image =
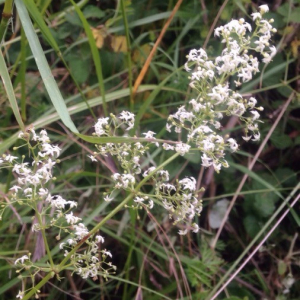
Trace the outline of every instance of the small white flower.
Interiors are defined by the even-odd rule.
[[[255,134],[253,134],[253,137],[252,141],[256,141],[260,140],[260,133],[258,132]]]
[[[48,189],[40,188],[38,194],[42,197],[43,197],[47,196],[49,192],[48,193]]]
[[[144,136],[145,134],[145,138],[152,139],[156,139],[154,136],[156,133],[152,131],[148,131],[147,133],[143,133]],[[159,147],[159,143],[157,142],[152,142],[158,147]]]
[[[134,202],[139,203],[143,203],[144,202],[144,198],[138,197],[139,196],[135,197]]]
[[[18,296],[17,294],[16,298],[23,299],[24,293],[24,291],[19,291]]]
[[[187,177],[183,179],[178,182],[182,185],[183,185],[183,189],[187,189],[191,191],[195,191],[196,189],[196,182],[195,178],[191,177]]]
[[[87,155],[91,160],[93,162],[97,162],[97,159],[92,155]]]
[[[202,166],[206,167],[210,167],[212,164],[212,159],[210,158],[204,153],[201,157],[202,161]]]
[[[149,200],[148,204],[148,208],[151,209],[153,208],[154,204],[153,200]]]
[[[175,151],[181,155],[182,156],[189,152],[189,150],[191,146],[187,144],[185,144],[181,142],[177,144],[176,143],[175,150]]]
[[[107,117],[105,118],[99,118],[97,122],[94,127],[95,127],[95,132],[97,136],[101,137],[101,136],[106,134],[106,127],[108,124],[109,118]]]
[[[219,164],[213,163],[213,166],[216,172],[219,173],[220,169],[221,171],[221,166],[222,166],[220,162]]]
[[[76,242],[74,239],[68,239],[67,242],[69,245],[73,245],[77,243]]]
[[[37,232],[40,231],[40,227],[38,223],[36,223],[32,225],[32,230],[33,232]]]
[[[25,189],[24,190],[24,194],[27,196],[31,196],[32,190],[32,188],[27,188]]]
[[[259,6],[259,7],[261,14],[267,13],[269,10],[269,9],[268,5],[263,5]]]
[[[265,56],[262,61],[266,64],[267,64],[273,60],[271,59],[275,56],[277,51],[275,46],[270,46],[269,48],[271,52],[270,54],[265,53]]]
[[[60,196],[58,195],[54,195],[56,196],[52,196],[50,202],[51,207],[54,207],[60,209],[64,209],[66,204],[67,204],[67,201]]]
[[[111,202],[114,198],[108,195],[107,194],[104,198],[104,201],[109,202]]]
[[[178,233],[180,235],[186,235],[188,231],[187,229],[183,230],[179,230]]]
[[[232,151],[236,151],[238,149],[238,145],[236,141],[232,138],[230,138],[227,140]]]
[[[242,136],[242,137],[245,141],[249,141],[250,140],[252,136],[251,135],[249,136],[245,136],[247,137]]]
[[[253,114],[252,121],[253,119],[253,121],[258,119],[260,116],[260,114],[255,110],[249,112]]]
[[[260,13],[258,12],[253,13],[251,14],[253,22],[254,21],[257,19],[259,19],[259,21],[262,17]]]
[[[16,193],[17,193],[19,189],[23,189],[22,188],[16,185],[15,185],[11,188],[9,189],[11,190]]]
[[[152,131],[148,131],[148,132],[142,134],[145,135],[145,138],[149,138],[150,139],[154,138],[154,136],[156,133]]]
[[[24,263],[25,260],[29,260],[29,257],[26,255],[25,255],[17,259],[16,260],[14,264],[15,264],[15,265],[19,263],[21,264],[25,264]]]
[[[146,177],[156,169],[153,165],[152,167],[151,167],[143,173],[143,177]]]
[[[67,201],[67,204],[71,206],[69,207],[72,208],[77,207],[77,202],[73,201]]]
[[[97,235],[96,237],[95,235],[95,242],[98,243],[104,243],[104,239],[101,235]]]
[[[12,161],[14,160],[18,158],[19,157],[17,157],[10,155],[6,155],[2,158],[4,158],[4,160],[10,163],[14,162]]]
[[[75,224],[81,220],[81,218],[74,216],[73,217],[73,212],[69,212],[71,213],[65,215],[65,216],[67,223],[72,225]]]
[[[123,121],[124,123],[128,125],[127,130],[129,130],[133,128],[135,119],[135,115],[134,114],[127,111],[123,111],[119,116],[119,119]]]
[[[82,223],[77,224],[79,225],[74,225],[75,232],[75,236],[76,235],[78,239],[82,239],[83,238],[87,235],[88,235],[89,232],[85,225]]]
[[[102,250],[103,255],[108,256],[112,258],[112,255],[110,251],[108,251],[105,249],[106,250]]]
[[[254,97],[250,97],[248,101],[248,104],[250,108],[254,108],[257,103],[257,101]]]
[[[195,223],[193,223],[192,226],[192,230],[195,234],[196,233],[199,231],[199,226]]]

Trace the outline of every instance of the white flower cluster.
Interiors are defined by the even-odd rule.
[[[236,151],[239,147],[233,138],[225,139],[217,133],[221,126],[220,120],[225,116],[237,116],[246,123],[246,135],[242,139],[256,141],[260,139],[258,126],[259,112],[264,108],[256,106],[257,100],[253,97],[246,99],[240,94],[229,87],[228,78],[235,75],[235,85],[238,86],[252,79],[253,75],[259,72],[259,60],[248,52],[255,51],[263,55],[263,62],[269,63],[276,52],[276,48],[270,45],[271,34],[276,31],[271,24],[273,20],[267,21],[262,16],[269,8],[264,4],[257,13],[253,13],[252,17],[257,27],[251,36],[252,26],[243,19],[233,20],[225,25],[215,29],[215,36],[220,37],[226,46],[221,55],[210,61],[205,49],[194,49],[190,51],[185,67],[186,71],[191,72],[190,81],[190,86],[196,90],[198,97],[189,101],[191,109],[189,110],[182,106],[168,118],[167,130],[171,132],[172,126],[178,134],[184,129],[188,132],[187,139],[187,144],[195,145],[202,153],[202,165],[206,167],[213,166],[217,173],[222,167],[228,167],[228,163],[224,158],[226,149]],[[168,150],[173,149],[168,144],[163,147]],[[182,154],[187,153],[183,149]],[[244,116],[247,111],[248,115]]]
[[[110,272],[110,270],[116,270],[116,267],[110,262],[105,261],[108,258],[112,258],[111,252],[105,249],[100,251],[99,247],[99,243],[104,243],[104,238],[100,235],[96,235],[93,241],[89,235],[89,231],[83,223],[79,223],[73,226],[75,231],[72,238],[68,239],[65,243],[60,243],[60,249],[67,248],[68,250],[65,250],[65,257],[69,254],[69,250],[72,250],[74,246],[84,241],[86,247],[83,253],[78,253],[76,252],[70,256],[70,262],[74,267],[74,271],[84,279],[90,277],[97,280],[97,276],[100,271],[105,279]],[[104,263],[107,267],[103,268]]]
[[[163,207],[168,211],[170,219],[174,219],[174,225],[178,224],[182,224],[184,228],[183,230],[179,230],[179,234],[184,235],[190,230],[194,232],[198,232],[199,228],[197,224],[192,222],[196,215],[199,216],[202,210],[202,200],[198,200],[198,191],[196,191],[196,182],[195,178],[191,177],[187,177],[181,180],[177,181],[175,185],[170,183],[169,182],[169,175],[168,171],[164,170],[160,170],[153,175],[152,178],[154,181],[155,197],[161,202]],[[153,167],[147,170],[143,175],[145,177],[149,175],[153,171]]]
[[[36,203],[39,201],[43,201],[53,207],[61,209],[68,205],[72,207],[76,206],[76,203],[72,201],[67,201],[61,198],[53,198],[46,187],[47,183],[53,178],[53,168],[59,160],[56,159],[60,154],[61,149],[55,145],[51,145],[50,140],[45,130],[42,130],[39,135],[32,128],[26,133],[20,133],[19,138],[25,140],[29,148],[32,152],[31,162],[24,162],[25,156],[22,157],[22,163],[18,162],[18,157],[10,155],[3,155],[3,157],[0,161],[1,166],[6,167],[11,167],[17,178],[17,183],[10,189],[12,192],[12,200],[17,201],[22,204],[25,203],[34,209],[36,208]],[[46,205],[45,204],[43,214],[46,209]]]
[[[59,195],[51,195],[46,186],[53,177],[53,168],[59,160],[57,159],[61,150],[58,146],[52,145],[45,129],[38,134],[31,128],[25,133],[20,133],[19,138],[25,141],[32,153],[31,162],[24,162],[25,157],[23,155],[21,164],[17,161],[17,157],[9,155],[4,155],[0,162],[1,167],[10,167],[17,176],[17,184],[12,187],[11,204],[18,203],[27,205],[33,209],[35,213],[40,215],[39,221],[32,226],[33,231],[45,230],[51,227],[56,227],[71,235],[67,242],[60,244],[60,249],[66,248],[65,255],[83,240],[88,247],[84,254],[79,254],[75,252],[71,257],[71,262],[74,267],[74,272],[78,273],[84,278],[91,277],[95,277],[100,270],[105,274],[109,271],[102,268],[103,263],[107,264],[110,268],[114,268],[111,263],[106,263],[105,260],[107,256],[111,257],[111,252],[104,250],[99,251],[98,244],[105,241],[102,236],[96,236],[95,241],[92,241],[93,236],[90,236],[87,227],[81,222],[81,218],[75,216],[71,210],[78,205],[75,201],[66,200]],[[29,260],[29,257],[25,255],[14,262],[18,265],[25,265],[25,261]],[[37,203],[42,204],[37,211]],[[102,259],[97,258],[101,252]]]
[[[125,125],[127,131],[133,128],[135,120],[135,118],[134,114],[127,111],[122,111],[118,117],[118,119],[114,114],[110,114],[110,119],[109,117],[99,118],[94,127],[95,127],[95,135],[99,137],[107,136],[111,136],[111,135],[116,133],[116,130],[124,125]]]
[[[109,154],[117,158],[122,168],[128,172],[128,175],[125,174],[121,177],[126,180],[124,184],[127,189],[127,177],[131,174],[141,174],[140,161],[141,158],[148,149],[148,146],[150,142],[145,145],[139,142],[131,143],[113,143],[97,144],[96,146],[99,152],[95,152],[93,156],[89,156],[92,161],[96,161],[95,156],[98,154],[106,156]],[[111,114],[111,118],[99,118],[95,126],[95,131],[94,135],[99,137],[110,136],[116,136],[117,134],[116,130],[124,124],[128,126],[125,130],[130,130],[133,126],[135,118],[134,114],[126,111],[123,111],[118,118],[115,115]],[[154,132],[150,131],[144,134],[146,139],[152,140],[158,147],[158,143],[155,142]],[[117,188],[121,188],[123,185],[120,181]],[[113,178],[116,182],[118,176]]]
[[[154,144],[158,147],[159,146],[154,136],[155,132],[149,131],[142,134],[147,141],[143,145],[140,141],[129,143],[113,143],[97,144],[96,147],[99,152],[95,152],[93,156],[89,156],[92,161],[96,161],[95,156],[99,154],[105,156],[110,155],[115,156],[124,172],[125,173],[115,173],[111,176],[114,182],[114,190],[104,196],[104,200],[108,202],[112,201],[115,188],[116,189],[122,189],[130,192],[135,189],[136,180],[135,176],[141,173],[141,159],[149,148],[149,144]],[[116,136],[117,132],[117,129],[125,125],[127,131],[133,127],[135,119],[134,114],[124,111],[117,117],[111,113],[109,118],[99,118],[95,126],[95,131],[94,135],[99,137],[110,136]],[[136,197],[134,200],[135,208],[141,207],[141,205],[150,209],[153,207],[153,201],[148,199],[147,197]]]

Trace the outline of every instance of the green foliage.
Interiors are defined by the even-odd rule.
[[[176,135],[165,130],[167,117],[195,96],[188,87],[189,80],[183,66],[190,49],[203,47],[205,40],[209,38],[206,50],[212,59],[221,53],[223,45],[210,32],[213,21],[219,26],[233,19],[243,18],[248,22],[250,14],[263,2],[246,0],[222,1],[183,1],[157,49],[137,94],[133,97],[131,88],[138,76],[152,48],[177,1],[139,0],[125,1],[125,15],[121,11],[120,1],[75,1],[87,23],[84,25],[71,1],[51,1],[15,0],[18,16],[12,18],[13,25],[19,18],[26,34],[25,45],[21,41],[20,28],[16,26],[14,34],[8,26],[2,48],[1,77],[12,84],[0,86],[0,152],[20,156],[27,153],[24,147],[13,150],[13,146],[22,146],[17,139],[19,128],[33,126],[37,129],[46,127],[52,140],[63,149],[62,161],[56,171],[56,184],[50,187],[56,193],[78,201],[77,215],[83,218],[86,225],[92,230],[128,196],[125,192],[115,194],[115,201],[109,204],[103,201],[103,193],[108,192],[112,186],[111,171],[120,171],[115,159],[104,156],[99,164],[92,164],[87,157],[95,152],[94,143],[132,143],[137,141],[124,136],[103,138],[91,137],[96,120],[104,116],[103,95],[107,104],[107,112],[117,114],[130,108],[136,115],[135,134],[149,130],[156,132],[156,139],[174,140]],[[274,19],[273,26],[279,30],[272,41],[278,46],[278,52],[271,63],[242,88],[241,93],[246,93],[246,97],[254,95],[264,109],[260,126],[263,140],[269,133],[285,102],[294,93],[293,100],[264,147],[255,166],[250,172],[248,165],[257,152],[261,142],[246,143],[241,138],[243,128],[239,125],[232,127],[234,120],[226,116],[223,121],[229,125],[222,130],[238,140],[240,152],[226,157],[232,167],[217,175],[201,167],[201,156],[198,151],[193,151],[171,163],[168,169],[173,182],[186,176],[198,177],[200,187],[206,186],[203,203],[204,209],[199,219],[200,232],[184,237],[178,236],[177,231],[160,205],[156,203],[153,211],[129,209],[120,211],[101,228],[101,234],[105,234],[105,245],[114,255],[114,264],[118,266],[117,272],[106,280],[83,280],[68,267],[60,273],[61,280],[48,278],[55,288],[46,285],[40,288],[44,299],[69,299],[77,295],[83,299],[181,299],[210,300],[218,287],[224,284],[231,274],[224,275],[239,258],[243,262],[289,205],[281,206],[293,192],[292,201],[296,196],[299,179],[299,82],[298,65],[299,34],[295,31],[300,21],[299,0],[270,3],[268,17]],[[299,279],[299,247],[297,232],[300,221],[297,203],[261,249],[238,275],[238,281],[233,281],[217,299],[250,300],[263,298],[276,299],[300,299],[299,281],[286,290],[285,284],[289,275]],[[32,230],[32,210],[16,205],[4,212],[0,227],[0,283],[0,299],[14,299],[21,288],[21,283],[15,272],[14,260],[39,248],[38,236]],[[225,225],[222,229],[215,248],[210,248],[218,230],[209,228],[208,215],[215,199],[227,198],[230,202],[235,194],[243,176],[248,176]],[[10,194],[9,188],[16,180],[11,172],[0,170],[0,205],[6,202]],[[143,163],[144,168],[151,162],[158,166],[169,159],[170,155],[151,145],[153,151],[146,154]],[[95,49],[90,47],[92,41],[86,26],[103,30],[103,47]],[[129,52],[123,53],[112,47],[112,39],[128,35],[130,42]],[[55,231],[48,230],[50,250],[64,260],[64,254],[59,248]],[[147,184],[142,191],[151,193],[153,186]],[[45,268],[46,259],[43,255],[38,264]],[[275,220],[261,231],[275,215]],[[81,134],[72,135],[77,129]],[[1,12],[4,1],[0,1]],[[26,74],[22,75],[22,64]],[[125,18],[129,24],[126,30]],[[247,250],[252,241],[256,242]],[[220,10],[220,18],[215,20]]]
[[[223,261],[217,254],[212,252],[205,241],[201,243],[200,252],[201,257],[193,259],[188,265],[186,272],[187,275],[192,287],[195,287],[197,290],[202,289],[206,289],[211,288],[213,279],[218,273]]]

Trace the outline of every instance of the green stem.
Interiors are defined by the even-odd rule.
[[[91,51],[94,62],[95,67],[99,85],[100,92],[102,99],[102,104],[105,116],[108,116],[107,106],[106,101],[105,94],[105,88],[103,75],[101,57],[99,52],[89,24],[78,6],[73,0],[68,0],[71,2],[75,9],[82,23],[87,36]],[[95,115],[93,114],[94,118],[96,119]]]
[[[51,267],[52,267],[53,269],[54,265],[50,249],[48,244],[47,239],[45,232],[45,230],[41,216],[41,215],[38,210],[36,203],[34,204],[36,213],[40,227],[42,228],[41,231],[44,243],[46,249],[47,255],[49,259]]]
[[[121,4],[121,8],[124,25],[125,31],[126,40],[127,44],[127,53],[126,55],[128,67],[128,79],[130,94],[130,111],[133,112],[134,110],[134,102],[132,90],[132,69],[131,52],[130,35],[127,17],[126,14],[125,4],[125,0],[120,0]]]
[[[30,299],[33,295],[38,293],[39,289],[43,287],[53,276],[53,274],[54,273],[50,272],[36,285],[26,294],[23,296],[22,300],[26,300]]]
[[[8,24],[10,19],[11,19],[13,10],[13,0],[6,0],[4,6],[3,12],[2,13],[2,17],[0,25],[0,44],[1,44],[5,34],[6,30]]]
[[[25,34],[23,28],[21,28],[21,65],[19,70],[20,74],[21,86],[21,115],[23,120],[26,121],[27,117],[26,116],[26,66],[27,68],[26,54],[27,42]]]

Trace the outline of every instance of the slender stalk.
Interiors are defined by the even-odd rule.
[[[219,293],[219,289],[224,283],[226,279],[233,271],[236,267],[247,254],[254,245],[262,235],[266,232],[268,228],[278,215],[284,208],[299,189],[300,187],[300,183],[297,184],[297,185],[290,194],[283,202],[277,210],[271,217],[255,237],[233,264],[220,281],[216,284],[211,292],[206,299],[209,300],[213,300]]]
[[[125,0],[120,0],[121,4],[121,8],[124,25],[125,31],[126,40],[127,44],[127,51],[126,55],[128,67],[128,79],[130,94],[130,109],[133,113],[134,109],[134,102],[132,88],[132,79],[133,81],[132,73],[132,69],[131,52],[130,33],[128,24],[125,6]]]
[[[39,289],[43,287],[53,276],[54,275],[53,272],[50,272],[37,284],[26,294],[23,296],[22,300],[26,300],[30,299],[33,295],[38,293]]]
[[[36,206],[36,210],[38,221],[39,223],[42,228],[41,233],[42,231],[42,235],[46,250],[48,258],[49,258],[49,261],[52,268],[54,267],[54,263],[52,258],[51,251],[48,244],[47,238],[45,233],[45,229],[43,228],[43,224],[41,216]]]
[[[8,23],[12,16],[13,8],[13,0],[6,0],[4,6],[4,8],[2,13],[2,17],[0,25],[0,45],[2,42],[3,38],[4,38]]]
[[[269,231],[266,235],[262,240],[252,252],[242,264],[227,281],[213,296],[210,300],[214,300],[228,285],[244,267],[250,260],[259,250],[269,237],[279,225],[281,222],[289,212],[290,210],[296,203],[299,199],[300,198],[300,194],[298,194],[298,195],[294,200],[290,206],[283,214]],[[292,192],[296,192],[300,187],[300,183],[298,183],[298,184]],[[287,200],[281,205],[282,209],[287,204]],[[288,200],[290,200],[290,197],[288,197]],[[226,274],[230,272],[228,270],[228,272]]]
[[[165,24],[162,29],[160,34],[155,43],[151,51],[146,60],[142,69],[135,82],[133,89],[133,95],[134,97],[148,69],[156,51],[161,41],[169,26],[180,6],[183,1],[184,0],[178,0],[170,16]]]
[[[21,73],[20,77],[21,83],[21,115],[23,120],[26,121],[27,118],[26,113],[26,65],[27,67],[26,54],[27,42],[25,34],[23,28],[21,28],[21,65],[19,71]]]

